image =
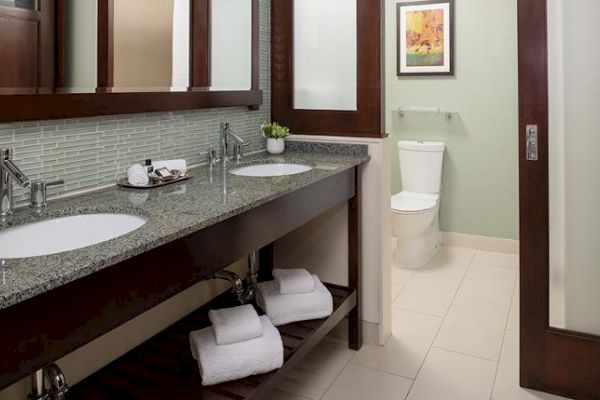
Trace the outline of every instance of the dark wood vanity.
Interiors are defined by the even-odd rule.
[[[328,286],[334,297],[335,311],[328,319],[291,324],[280,328],[285,347],[286,363],[282,369],[269,374],[209,388],[202,388],[196,365],[191,358],[187,333],[208,325],[206,314],[209,308],[233,304],[234,298],[226,293],[72,388],[72,398],[164,398],[174,395],[178,398],[212,398],[252,399],[266,391],[342,320],[348,315],[349,327],[349,347],[359,349],[362,343],[359,289],[361,285],[360,191],[357,166],[339,172],[182,238],[7,308],[0,310],[0,326],[10,328],[0,330],[4,350],[0,362],[0,389],[7,386],[66,355],[197,283],[211,277],[215,272],[260,249],[260,279],[268,279],[273,265],[273,242],[329,210],[344,203],[348,203],[349,241],[348,287]]]

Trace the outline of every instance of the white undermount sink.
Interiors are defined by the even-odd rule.
[[[272,163],[270,164],[260,164],[241,167],[229,171],[232,175],[251,177],[273,177],[293,175],[304,173],[313,170],[312,166],[302,164],[284,163]]]
[[[43,256],[75,250],[94,245],[125,235],[138,229],[146,223],[146,219],[138,216],[123,214],[86,214],[81,215],[57,218],[13,227],[0,232],[0,259],[10,259]]]

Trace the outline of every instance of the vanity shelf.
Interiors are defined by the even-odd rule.
[[[333,296],[334,312],[329,318],[295,323],[279,327],[284,346],[285,362],[282,368],[270,373],[209,387],[202,387],[197,363],[191,356],[188,336],[190,332],[209,326],[208,311],[236,305],[230,293],[225,293],[84,380],[70,389],[68,398],[80,400],[121,399],[180,399],[231,400],[255,399],[267,392],[290,371],[290,369],[324,338],[357,304],[357,294],[355,290],[345,287],[326,284]]]

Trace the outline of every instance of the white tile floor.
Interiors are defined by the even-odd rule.
[[[384,347],[366,346],[359,352],[350,351],[344,341],[328,338],[318,346],[291,372],[280,386],[268,396],[267,400],[523,400],[559,400],[563,398],[520,388],[518,384],[518,256],[451,247],[443,247],[427,266],[418,270],[405,270],[395,266],[393,272],[393,334]]]

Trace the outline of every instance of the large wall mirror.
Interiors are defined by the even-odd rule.
[[[196,101],[187,100],[178,106],[171,104],[166,109],[215,107],[237,105],[258,106],[262,101],[258,85],[258,0],[0,0],[0,49],[4,59],[0,66],[0,104],[6,100],[5,96],[27,95],[38,96],[45,94],[62,95],[61,100],[70,99],[65,95],[84,95],[130,94],[151,95],[158,101],[157,95],[179,93],[181,96],[161,97],[166,101],[183,98],[180,94],[190,94]],[[137,110],[107,110],[102,106],[103,113],[137,112]],[[0,113],[0,120],[12,120],[5,110]],[[19,114],[13,120],[28,119]],[[154,101],[154,109],[161,108]],[[40,115],[39,119],[53,117]],[[86,102],[94,102],[86,97]]]

